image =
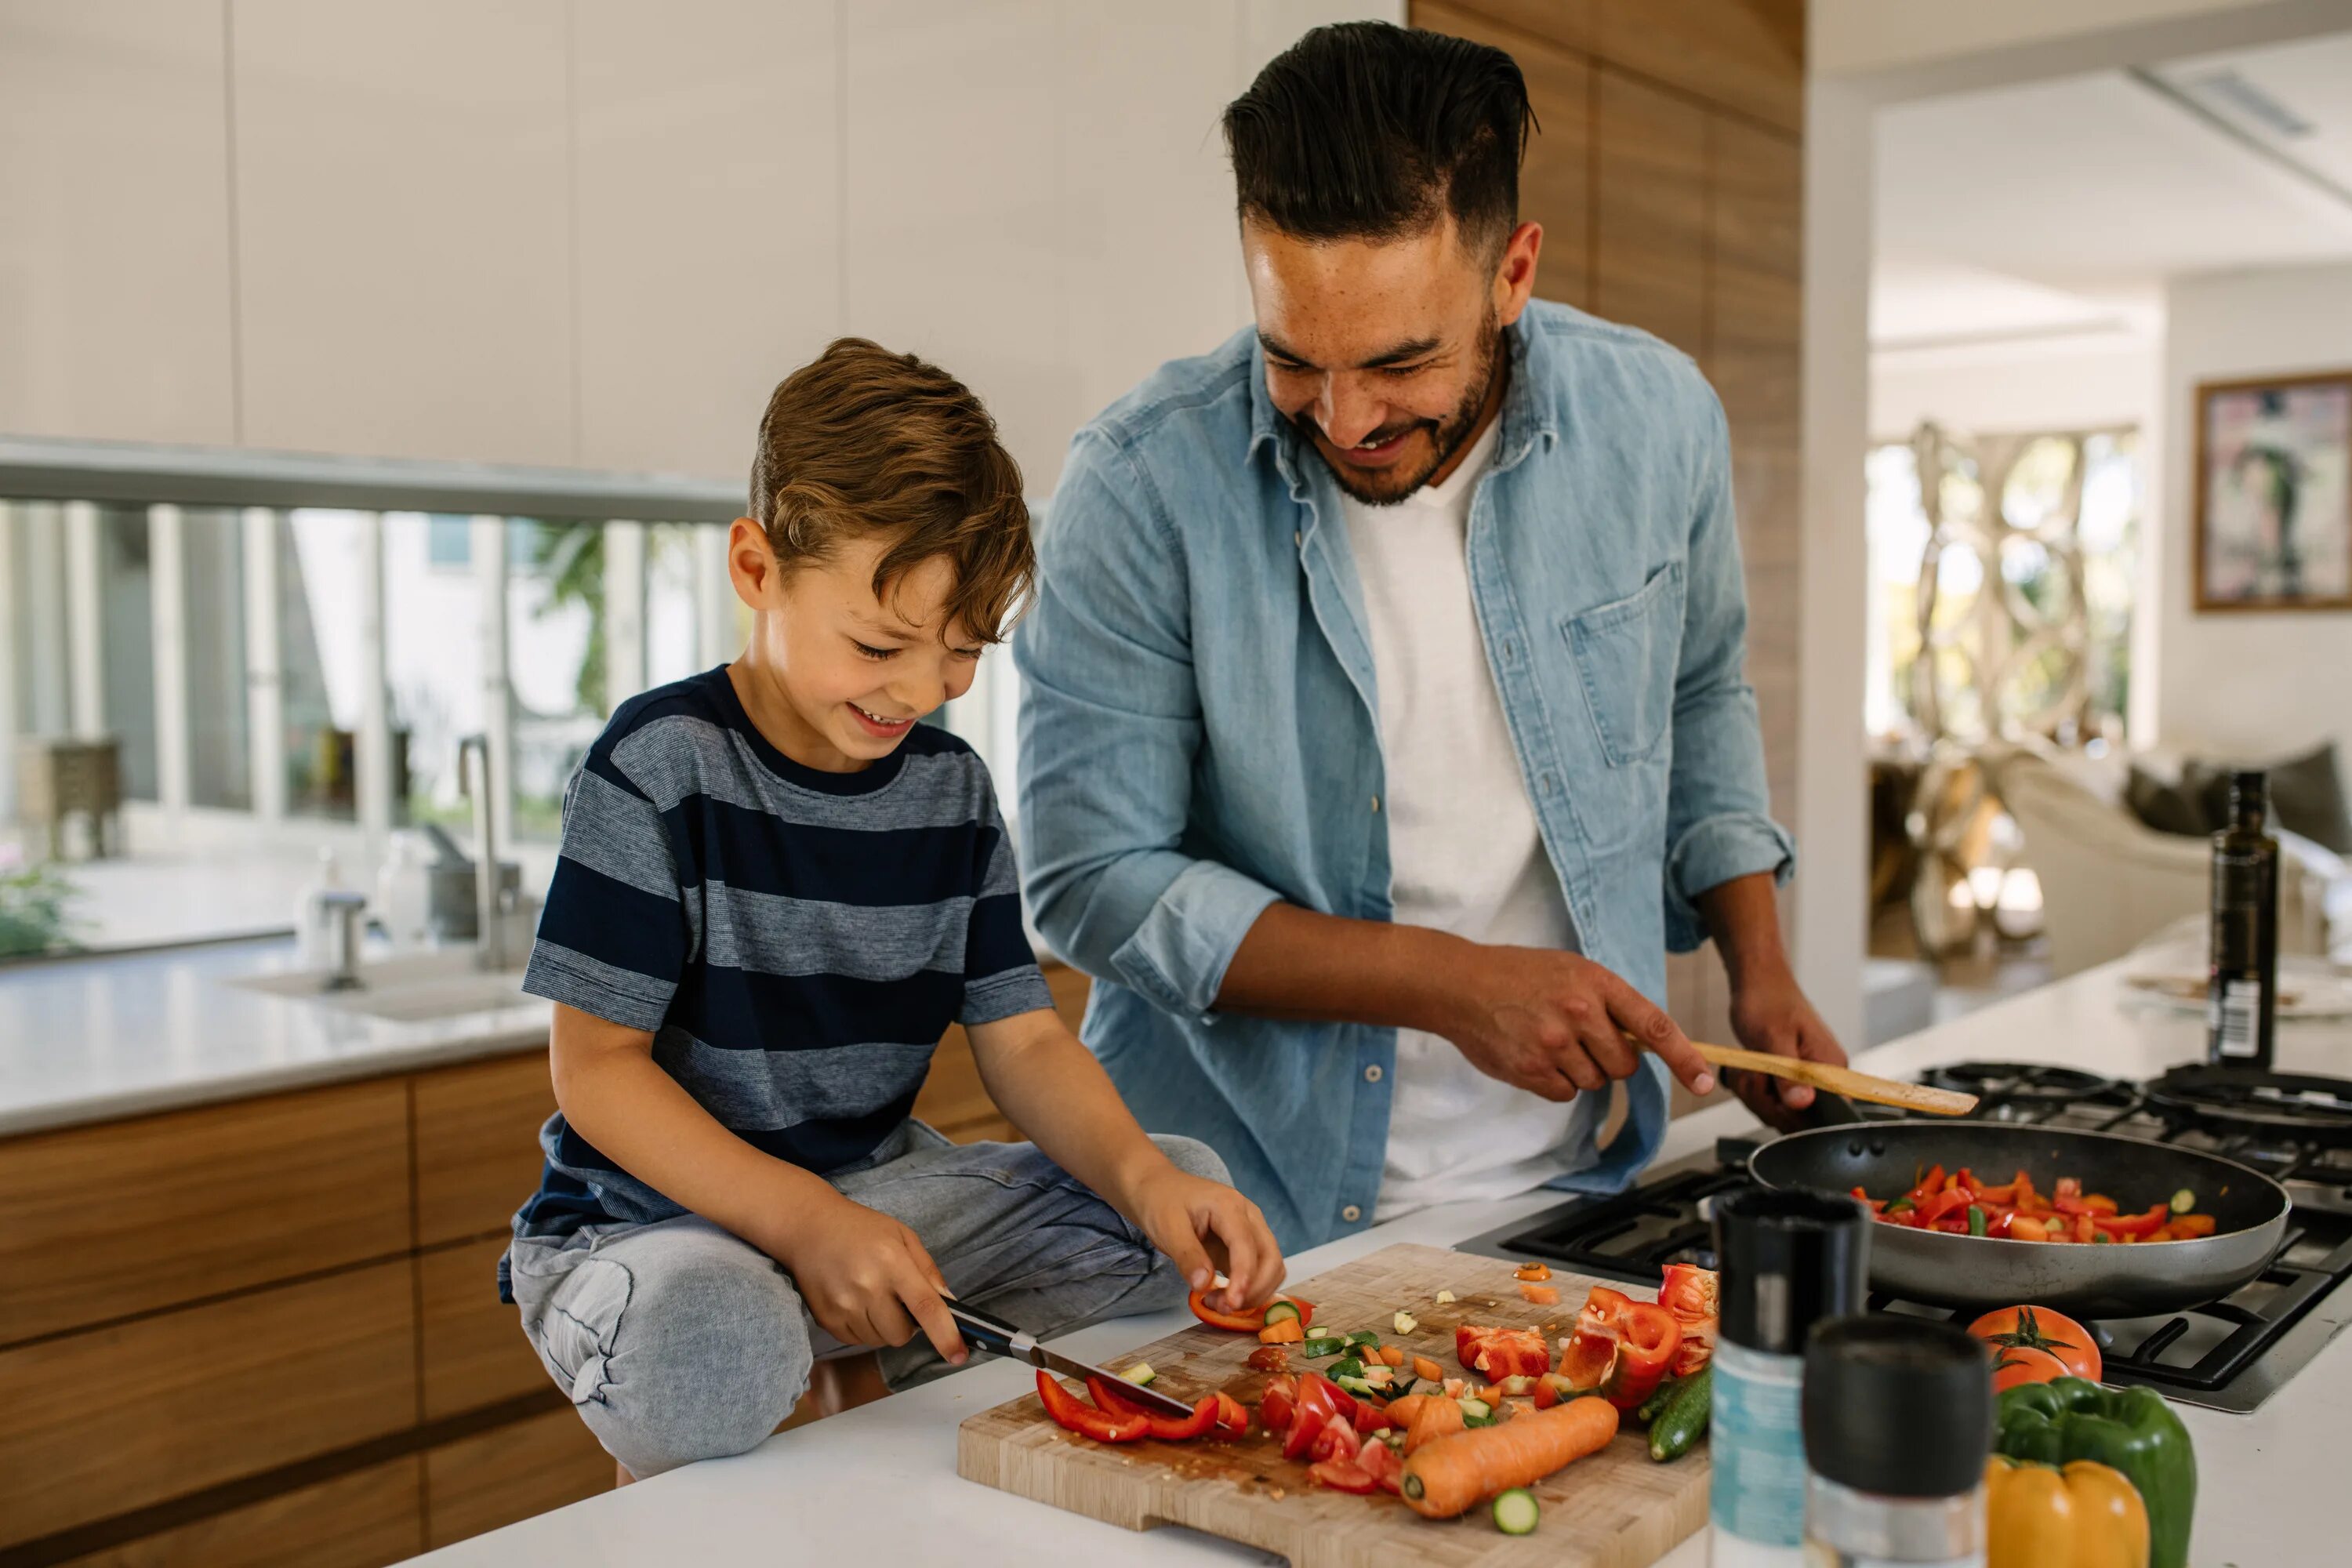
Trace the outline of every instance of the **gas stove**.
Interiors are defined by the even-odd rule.
[[[2172,1399],[2225,1411],[2250,1412],[2286,1384],[2352,1317],[2352,1080],[2186,1067],[2142,1085],[2052,1066],[1969,1061],[1929,1071],[1923,1081],[1979,1095],[1978,1119],[2119,1134],[2208,1152],[2259,1170],[2285,1187],[2293,1204],[2282,1246],[2262,1275],[2228,1296],[2183,1311],[2094,1321],[2108,1382],[2148,1384]],[[1708,1219],[1711,1199],[1745,1183],[1746,1160],[1769,1133],[1759,1128],[1752,1138],[1720,1139],[1714,1149],[1652,1171],[1637,1187],[1613,1197],[1579,1199],[1462,1243],[1461,1249],[1511,1259],[1537,1258],[1590,1275],[1654,1283],[1666,1262],[1715,1266]],[[1968,1314],[1873,1293],[1869,1310],[1965,1321]],[[1860,1103],[1853,1108],[1867,1121],[1899,1120],[1900,1112]]]

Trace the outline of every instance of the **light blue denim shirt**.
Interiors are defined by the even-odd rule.
[[[1244,330],[1210,355],[1168,363],[1078,433],[1040,536],[1040,596],[1013,639],[1024,686],[1020,784],[1025,889],[1036,925],[1054,947],[1097,979],[1083,1034],[1148,1130],[1190,1134],[1213,1146],[1291,1250],[1369,1225],[1382,1176],[1396,1041],[1391,1028],[1221,1016],[1213,1011],[1228,963],[1255,918],[1274,900],[1374,921],[1392,915],[1382,748],[1367,623],[1334,479],[1269,401],[1255,334]],[[1585,953],[1664,1004],[1665,954],[1703,940],[1695,896],[1738,875],[1791,870],[1791,840],[1769,818],[1755,698],[1742,673],[1746,613],[1724,412],[1692,360],[1645,333],[1537,301],[1507,335],[1513,365],[1491,467],[1474,489],[1465,549],[1477,619],[1540,832]],[[1654,1057],[1630,1082],[1630,1120],[1604,1152],[1583,1117],[1566,1187],[1614,1192],[1631,1182],[1664,1137],[1670,1080]]]

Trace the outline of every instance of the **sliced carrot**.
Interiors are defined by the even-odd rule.
[[[1493,1427],[1465,1431],[1431,1441],[1416,1450],[1410,1436],[1402,1494],[1408,1505],[1427,1518],[1452,1518],[1486,1499],[1513,1488],[1531,1486],[1572,1462],[1606,1447],[1618,1431],[1619,1412],[1604,1399],[1576,1399],[1545,1411],[1530,1413]]]
[[[1261,1342],[1267,1344],[1302,1342],[1305,1337],[1305,1331],[1300,1319],[1293,1317],[1283,1319],[1260,1330],[1258,1335]]]
[[[1521,1282],[1518,1287],[1519,1294],[1529,1303],[1542,1305],[1557,1305],[1560,1300],[1559,1291],[1552,1286]]]
[[[1519,1280],[1539,1282],[1550,1279],[1550,1271],[1547,1266],[1539,1261],[1531,1261],[1521,1264],[1517,1269],[1515,1277]]]
[[[1405,1451],[1409,1456],[1423,1444],[1465,1430],[1465,1417],[1459,1403],[1452,1397],[1430,1398],[1414,1412],[1406,1430]]]
[[[1413,1394],[1402,1396],[1389,1403],[1386,1411],[1394,1424],[1409,1432],[1413,1416],[1435,1396]]]
[[[1415,1355],[1411,1358],[1412,1369],[1416,1378],[1440,1384],[1444,1381],[1443,1369],[1434,1362],[1425,1357]]]
[[[1383,1363],[1392,1368],[1402,1367],[1406,1359],[1406,1353],[1401,1347],[1386,1346],[1379,1349],[1376,1353]]]

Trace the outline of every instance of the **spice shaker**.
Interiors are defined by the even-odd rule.
[[[1958,1568],[1984,1568],[1987,1511],[1982,1481],[1993,1431],[1993,1401],[1984,1343],[1950,1322],[1880,1314],[1843,1319],[1820,1327],[1805,1350],[1802,1398],[1804,1441],[1809,1470],[1806,1533],[1807,1568],[1877,1568],[1895,1564]]]
[[[1862,1310],[1867,1268],[1868,1227],[1864,1207],[1849,1198],[1748,1187],[1716,1202],[1713,1219],[1721,1291],[1719,1338],[1713,1362],[1709,1562],[1717,1568],[1796,1568],[1801,1563],[1806,1486],[1801,1398],[1806,1342],[1816,1324]]]

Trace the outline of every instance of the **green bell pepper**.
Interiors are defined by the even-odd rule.
[[[2121,1471],[2139,1491],[2150,1524],[2149,1568],[2185,1568],[2196,1493],[2196,1464],[2191,1442],[2183,1424],[2159,1395],[2146,1387],[2105,1387],[2077,1377],[2062,1377],[2047,1383],[2021,1384],[2001,1393],[1997,1403],[1996,1452],[2012,1458],[2056,1466],[2076,1459],[2093,1460]]]

